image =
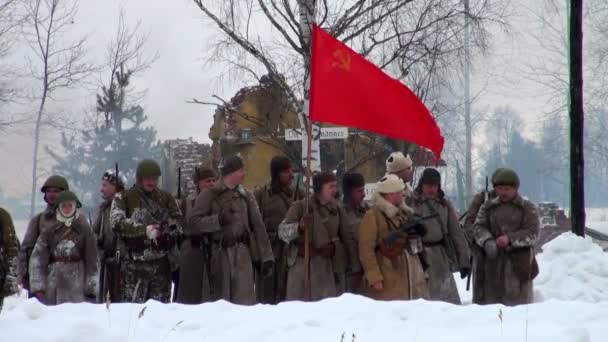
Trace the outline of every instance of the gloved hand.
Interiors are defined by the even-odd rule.
[[[268,261],[263,262],[261,266],[261,273],[263,278],[267,278],[271,276],[273,272],[274,265],[274,261],[270,260],[266,260]]]
[[[423,237],[427,234],[428,230],[425,225],[421,223],[417,223],[417,224],[412,227],[412,228],[416,233],[418,235],[422,237]]]
[[[461,279],[464,279],[468,277],[471,273],[471,268],[469,267],[464,267],[460,269],[460,275]]]
[[[484,248],[485,255],[490,259],[494,259],[497,257],[498,251],[497,245],[495,240],[493,239],[488,239],[484,244],[483,248]]]
[[[146,228],[146,234],[148,238],[152,240],[156,240],[160,234],[160,226],[157,224],[151,224],[153,225],[148,225]]]

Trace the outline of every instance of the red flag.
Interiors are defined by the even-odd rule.
[[[406,140],[427,148],[434,152],[438,160],[445,142],[437,124],[424,104],[411,90],[402,83],[386,74],[373,64],[314,24],[313,28],[311,74],[310,113],[311,120],[362,129],[397,139]]]

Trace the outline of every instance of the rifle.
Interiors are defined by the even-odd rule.
[[[407,238],[407,236],[411,234],[415,234],[414,227],[438,216],[436,213],[431,215],[416,218],[416,219],[406,222],[400,226],[396,231],[392,231],[383,238],[383,241],[386,246],[391,246],[399,240]]]
[[[488,196],[489,187],[489,183],[487,175],[485,178],[485,182],[484,203],[488,200],[489,194]],[[472,276],[472,271],[468,274],[466,282],[466,291],[470,291],[471,280]],[[473,265],[473,256],[471,253],[470,259],[471,269]]]

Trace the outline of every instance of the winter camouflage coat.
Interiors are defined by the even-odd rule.
[[[423,251],[421,238],[413,235],[397,255],[389,257],[382,253],[383,240],[389,232],[397,229],[402,222],[408,221],[413,216],[413,209],[402,203],[399,207],[392,205],[377,193],[373,195],[373,206],[367,211],[359,226],[359,257],[365,274],[364,289],[364,295],[377,300],[406,300],[428,298],[429,294],[428,285],[419,254]],[[375,290],[370,286],[379,281],[383,282],[384,290],[380,291]]]
[[[271,277],[265,278],[261,277],[259,270],[256,271],[256,286],[258,301],[262,303],[275,304],[284,300],[286,294],[287,272],[287,250],[285,242],[279,239],[277,233],[279,224],[284,220],[287,213],[294,200],[302,199],[304,194],[300,191],[295,195],[295,189],[291,188],[274,191],[270,183],[255,190],[254,195],[258,204],[272,247],[273,253],[276,259],[274,271]]]
[[[476,219],[474,226],[474,239],[478,246],[483,247],[487,240],[495,239],[504,234],[509,238],[510,244],[504,249],[499,248],[497,257],[493,259],[486,256],[484,268],[485,277],[484,282],[484,304],[501,303],[505,305],[513,305],[524,304],[532,302],[533,287],[532,282],[538,273],[538,266],[535,259],[534,246],[539,233],[539,219],[536,206],[518,195],[515,199],[509,202],[503,202],[497,197],[483,204]]]
[[[423,223],[427,229],[427,233],[423,238],[427,260],[429,267],[427,271],[429,276],[430,299],[448,302],[455,304],[461,303],[455,281],[452,272],[465,268],[470,268],[470,250],[463,230],[460,225],[457,213],[448,199],[424,199],[420,193],[415,193],[412,203],[417,214],[423,216],[438,214],[437,218],[429,219]]]
[[[209,281],[209,259],[210,247],[207,235],[217,228],[217,219],[210,217],[205,217],[198,220],[196,225],[186,223],[191,214],[198,194],[193,193],[183,200],[182,206],[184,215],[186,219],[184,226],[184,240],[180,248],[180,277],[177,302],[188,304],[198,304],[211,301],[211,297]]]
[[[54,207],[49,205],[45,210],[37,214],[30,220],[20,247],[18,258],[18,269],[19,279],[25,289],[29,289],[28,282],[29,259],[34,248],[37,240],[40,234],[57,224],[55,209]],[[84,217],[79,217],[78,220],[85,221]],[[32,295],[31,290],[29,295]]]
[[[255,304],[257,300],[254,285],[254,263],[270,262],[274,259],[269,239],[256,202],[253,194],[240,185],[235,188],[231,189],[224,185],[223,181],[218,181],[214,188],[206,190],[200,193],[188,218],[189,229],[198,231],[207,235],[210,241],[211,249],[209,257],[210,269],[210,284],[211,296],[214,300],[223,299],[232,303],[246,305]]]
[[[31,258],[29,271],[30,275],[30,285],[32,293],[44,292],[44,303],[50,305],[84,302],[85,296],[95,299],[97,294],[98,278],[98,272],[97,263],[98,259],[95,236],[86,220],[74,220],[70,228],[59,222],[49,229],[42,232],[36,244]]]
[[[5,210],[0,207],[0,311],[1,311],[4,298],[12,295],[18,292],[17,271],[17,258],[19,247],[19,243],[10,214]]]
[[[347,245],[349,248],[349,255],[353,255],[350,271],[346,278],[346,292],[357,294],[363,294],[363,276],[361,264],[359,258],[359,251],[358,247],[359,237],[359,226],[366,212],[369,208],[365,202],[356,207],[345,203],[343,207],[345,215],[345,225],[347,233]]]
[[[484,298],[483,291],[484,283],[484,273],[485,257],[483,251],[483,249],[476,244],[474,238],[474,223],[481,207],[486,200],[490,200],[496,197],[496,193],[493,191],[485,192],[485,191],[475,195],[467,211],[464,221],[464,231],[470,246],[473,257],[472,274],[472,290],[473,294],[472,301],[475,304],[484,304]]]
[[[136,184],[126,192],[116,194],[112,203],[110,217],[112,229],[124,242],[131,260],[139,261],[154,261],[167,257],[169,253],[178,253],[176,242],[178,234],[182,232],[180,223],[184,217],[171,194],[157,189],[150,193],[146,193]],[[162,232],[166,243],[155,243],[146,236],[146,226],[154,224],[160,224],[166,219],[167,227],[173,227],[171,231]]]
[[[309,201],[309,209],[313,217],[312,229],[309,233],[310,241],[310,300],[315,301],[336,296],[340,291],[336,288],[342,283],[337,282],[343,278],[354,263],[351,259],[357,256],[348,254],[348,239],[345,222],[345,215],[343,209],[336,201],[323,205],[319,202],[314,194]],[[281,239],[289,244],[287,255],[288,274],[286,300],[307,300],[306,288],[304,250],[304,232],[299,228],[299,224],[305,213],[305,199],[293,204],[287,213],[285,220],[279,226],[279,235]]]

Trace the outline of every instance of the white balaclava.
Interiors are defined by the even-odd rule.
[[[58,205],[56,211],[56,217],[58,221],[64,224],[68,227],[70,227],[74,219],[78,217],[77,202],[75,201],[68,201],[66,202],[58,203]],[[73,203],[72,207],[73,209],[68,212],[63,212],[65,211],[61,208],[63,203]]]

